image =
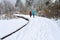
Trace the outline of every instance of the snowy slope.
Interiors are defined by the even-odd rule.
[[[39,17],[36,16],[35,18],[30,18],[29,16],[26,15],[26,16],[25,15],[20,15],[28,18],[30,21],[29,21],[28,25],[23,28],[24,28],[17,32],[18,32],[8,37],[9,37],[3,40],[60,40],[59,36],[60,37],[59,33],[60,34],[60,32],[58,26],[55,21],[53,21],[47,18]],[[21,20],[20,21],[23,21],[25,23],[25,21]],[[2,30],[0,30],[0,34]],[[7,27],[3,28],[6,29]],[[17,26],[18,24],[14,26]],[[10,31],[7,31],[7,32],[10,32]],[[3,25],[4,23],[2,23]],[[2,26],[1,24],[0,26]],[[22,25],[22,24],[19,24]],[[0,22],[1,23],[1,22]],[[8,23],[8,22],[7,23]],[[16,22],[17,23],[17,22]],[[21,22],[22,23],[22,22]],[[14,25],[14,24],[13,24]],[[10,26],[10,25],[9,25]],[[12,26],[11,26],[12,27]],[[0,27],[1,28],[1,27]],[[14,28],[13,28],[14,29]],[[12,30],[11,30],[12,31]],[[1,34],[0,35],[1,35]]]
[[[59,27],[60,27],[60,19],[56,19],[58,20],[52,18],[51,20],[56,22]]]
[[[56,22],[59,26],[60,28],[60,20],[59,18]]]
[[[14,31],[22,26],[27,23],[27,21],[23,19],[19,18],[20,19],[16,19],[6,20],[0,20],[0,38]]]

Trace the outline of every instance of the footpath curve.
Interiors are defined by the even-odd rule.
[[[28,20],[28,22],[16,30],[12,32],[9,34],[8,34],[5,36],[1,38],[0,39],[1,40],[3,40],[8,37],[12,35],[17,32],[23,28],[29,23],[29,19],[22,16],[16,16],[19,18],[25,19],[27,22]]]

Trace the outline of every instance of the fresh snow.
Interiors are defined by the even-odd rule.
[[[39,17],[35,16],[35,18],[31,17],[31,18],[27,15],[17,15],[19,16],[23,16],[29,19],[29,21],[28,25],[27,25],[22,29],[10,36],[3,40],[60,40],[59,36],[60,37],[59,33],[60,35],[60,31],[58,26],[56,22],[47,18],[41,17]],[[26,21],[22,19],[15,19],[11,20],[0,20],[0,38],[4,36],[5,35],[6,35],[20,27],[25,24],[26,24],[27,21]]]
[[[60,19],[56,20],[56,22],[59,26],[60,28]]]
[[[27,23],[27,21],[23,19],[19,18],[20,19],[16,19],[4,20],[0,20],[0,38],[14,31],[22,26]]]

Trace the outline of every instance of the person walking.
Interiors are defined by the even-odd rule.
[[[34,18],[36,14],[36,11],[34,10],[31,11],[33,18]]]
[[[31,10],[29,13],[30,17],[32,16]]]

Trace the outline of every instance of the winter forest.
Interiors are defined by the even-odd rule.
[[[12,17],[13,14],[17,13],[26,14],[24,15],[29,15],[29,11],[33,9],[32,8],[36,9],[37,15],[37,16],[41,16],[51,18],[60,18],[60,0],[25,0],[25,2],[24,3],[20,0],[15,0],[15,4],[14,2],[13,4],[11,0],[10,1],[6,0],[3,0],[3,2],[0,2],[0,15],[6,15],[4,16],[7,17]],[[1,20],[1,16],[0,17]],[[24,1],[24,0],[23,0],[23,1]]]
[[[0,40],[60,40],[60,0],[0,0]]]

